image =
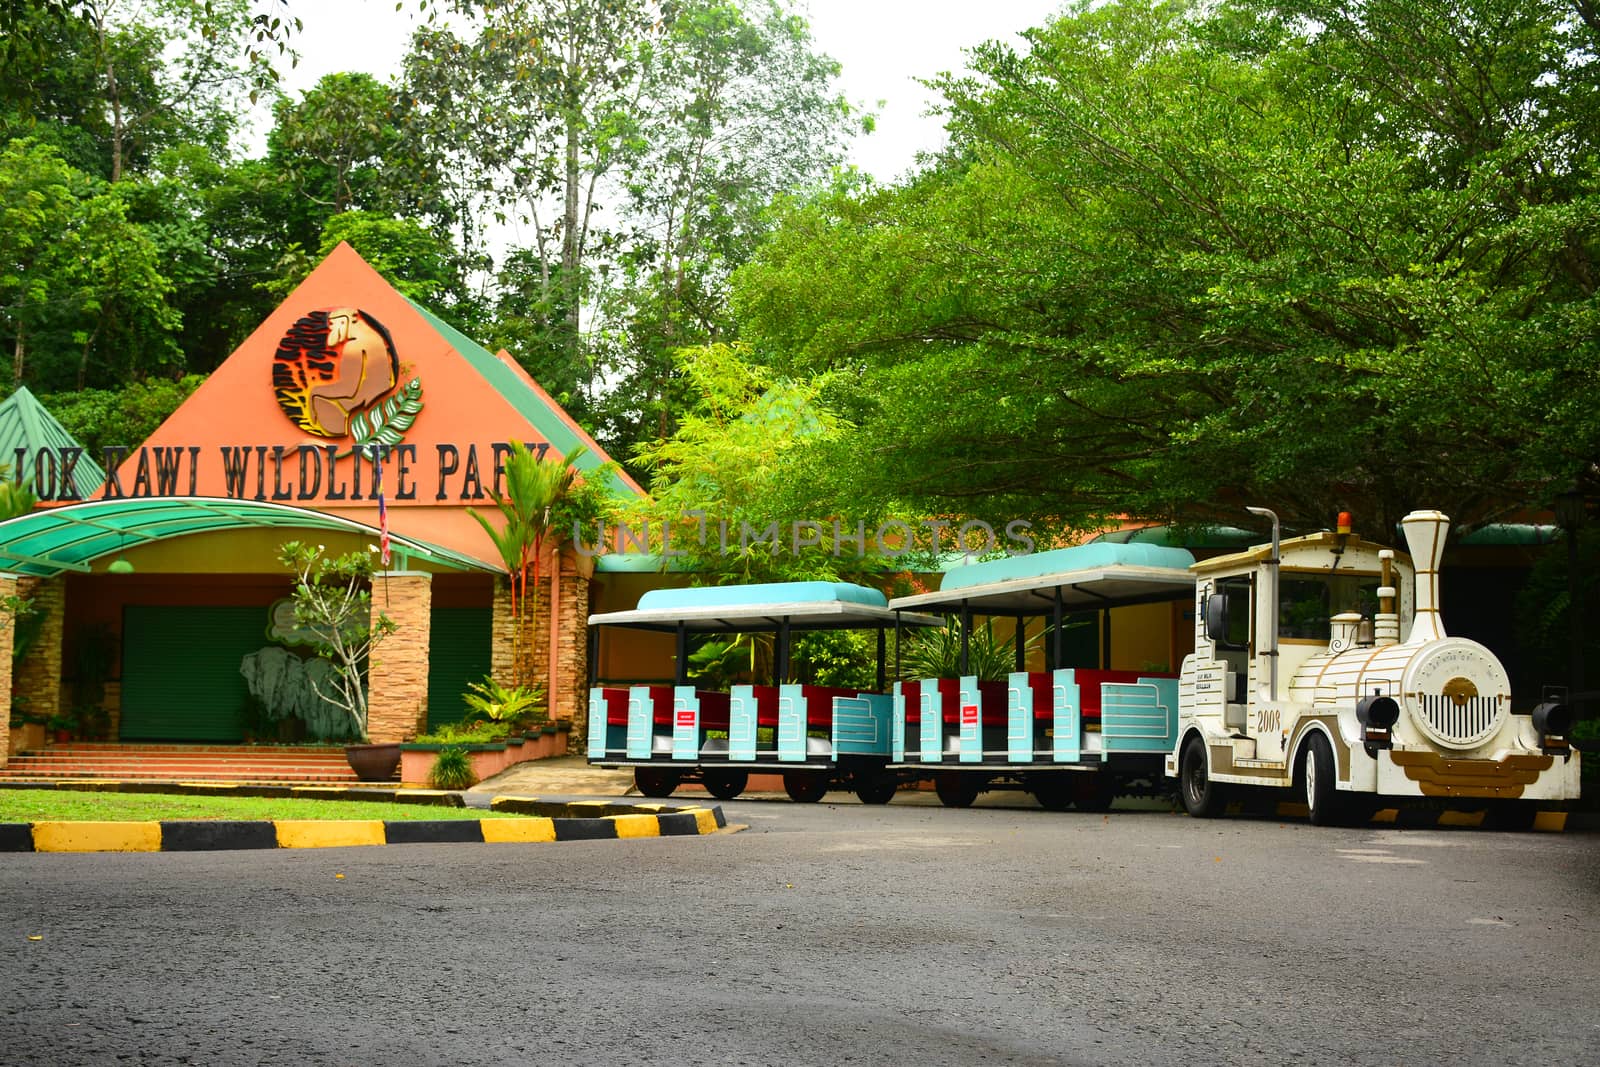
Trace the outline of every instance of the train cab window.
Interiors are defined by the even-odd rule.
[[[1280,580],[1279,615],[1279,636],[1284,639],[1326,641],[1331,638],[1331,617],[1337,614],[1355,611],[1370,618],[1376,610],[1379,576],[1350,573],[1328,574],[1303,574],[1285,573]]]

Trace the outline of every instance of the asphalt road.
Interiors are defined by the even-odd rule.
[[[1322,830],[1280,821],[1198,822],[1166,813],[1085,815],[990,807],[961,811],[898,802],[885,808],[742,801],[724,807],[748,831],[705,838],[195,854],[0,856],[0,1061],[10,1064],[1043,1064],[1545,1064],[1600,1063],[1600,837],[1465,831]]]

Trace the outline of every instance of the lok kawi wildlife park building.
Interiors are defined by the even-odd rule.
[[[100,719],[92,735],[125,742],[243,742],[251,731],[242,661],[266,647],[293,647],[292,573],[278,559],[287,540],[323,546],[330,557],[388,542],[391,562],[375,573],[372,603],[398,625],[374,653],[368,670],[370,740],[403,741],[461,718],[463,692],[489,674],[509,682],[515,623],[505,563],[471,509],[501,522],[492,499],[513,441],[560,457],[580,445],[579,476],[599,477],[621,499],[645,494],[506,352],[489,352],[398,292],[347,245],[338,246],[148,440],[89,457],[24,389],[0,409],[0,458],[41,497],[34,512],[0,526],[0,595],[30,599],[36,611],[0,632],[0,675],[12,672],[14,641],[26,641],[14,678],[0,676],[0,701],[14,696],[31,721],[84,709]],[[598,589],[609,582],[616,606],[632,606],[640,586],[661,582],[636,558],[605,559],[567,545],[540,567],[532,657],[536,679],[547,685],[550,717],[581,731],[587,681],[586,620]],[[381,515],[367,443],[384,430]],[[9,732],[10,713],[0,715],[0,731]]]

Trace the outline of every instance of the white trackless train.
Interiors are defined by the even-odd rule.
[[[1511,822],[1532,817],[1532,801],[1574,800],[1579,794],[1579,757],[1567,740],[1573,717],[1565,703],[1545,702],[1528,714],[1513,714],[1508,674],[1492,651],[1473,641],[1447,636],[1440,618],[1438,576],[1449,520],[1437,511],[1417,511],[1402,520],[1411,558],[1337,531],[1306,536],[1196,563],[1195,651],[1181,667],[1177,737],[1164,763],[1191,815],[1220,814],[1228,793],[1238,786],[1297,788],[1318,825],[1369,815],[1382,798],[1444,798],[1490,803],[1491,811]]]

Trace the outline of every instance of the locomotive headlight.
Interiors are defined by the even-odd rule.
[[[1535,728],[1541,736],[1557,736],[1564,737],[1569,734],[1574,724],[1574,715],[1569,705],[1555,701],[1548,701],[1537,705],[1532,714],[1532,720]]]
[[[1373,694],[1359,701],[1356,710],[1358,719],[1363,726],[1370,729],[1388,730],[1394,726],[1400,715],[1399,703],[1391,697],[1377,694]]]

